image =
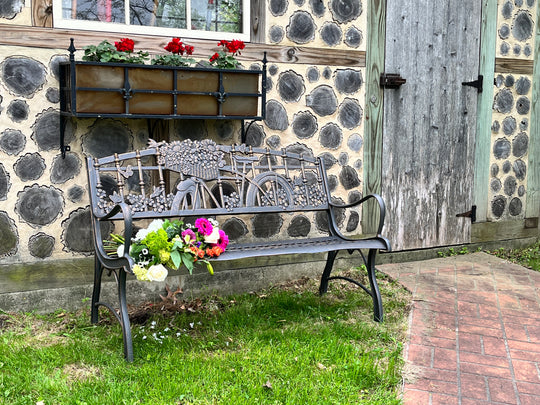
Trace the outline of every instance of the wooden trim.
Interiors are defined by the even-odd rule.
[[[250,43],[242,53],[241,60],[250,61],[261,61],[263,52],[267,52],[268,63],[288,63],[314,65],[324,65],[354,67],[366,67],[366,52],[362,51],[321,48],[285,46]],[[67,50],[70,38],[75,37],[75,45],[79,50],[84,46],[98,43],[104,39],[108,38],[112,41],[121,36],[117,33],[113,33],[89,31],[76,31],[57,29],[52,29],[14,25],[0,24],[0,30],[1,34],[0,45],[7,45]],[[171,38],[139,35],[129,35],[135,41],[137,49],[143,49],[155,53],[164,53],[163,48]],[[194,57],[206,58],[218,50],[217,41],[184,38],[186,42],[195,47]]]
[[[533,228],[527,227],[528,224],[526,220],[522,219],[523,220],[514,220],[495,222],[481,222],[472,224],[471,233],[471,243],[477,243],[525,238],[537,237],[539,236],[539,232],[538,228]]]
[[[525,214],[526,218],[538,217],[540,213],[540,135],[540,74],[540,62],[539,58],[540,52],[540,7],[537,7],[537,11],[535,41],[534,55],[536,56],[533,67],[532,88],[532,99],[529,136],[529,146],[527,172],[527,188]]]
[[[366,81],[365,117],[364,134],[364,194],[381,193],[382,185],[383,119],[384,107],[383,102],[384,92],[379,83],[380,75],[384,70],[385,57],[386,21],[386,0],[370,0],[368,4],[367,25],[368,40],[367,44]],[[362,210],[362,233],[376,232],[379,219],[376,214],[375,203]]]
[[[508,73],[533,75],[534,61],[532,60],[514,59],[506,58],[495,58],[495,72],[500,73]],[[536,50],[538,50],[538,42],[536,46]]]
[[[479,74],[484,76],[484,81],[483,92],[479,94],[477,112],[477,124],[475,150],[475,164],[473,198],[473,203],[477,208],[477,220],[481,222],[487,220],[488,202],[487,198],[489,186],[489,172],[491,144],[492,108],[493,104],[494,88],[493,84],[495,75],[495,67],[493,63],[495,56],[497,32],[497,0],[482,0],[481,44]]]
[[[264,44],[266,41],[266,0],[251,0],[251,41],[253,43]]]

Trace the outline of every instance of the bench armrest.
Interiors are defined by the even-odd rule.
[[[108,220],[117,214],[121,212],[123,217],[125,241],[124,246],[124,255],[120,258],[127,260],[126,266],[127,266],[130,273],[135,263],[129,253],[131,242],[131,237],[133,228],[132,209],[128,204],[123,202],[116,205],[107,213],[103,215],[98,215],[94,214],[96,221]],[[100,251],[101,255],[106,259],[108,256],[105,251],[103,244],[99,237],[96,237],[96,246]],[[100,235],[97,231],[95,235]]]
[[[379,221],[376,234],[377,234],[377,237],[382,237],[381,235],[384,224],[386,210],[386,206],[384,201],[380,195],[376,194],[370,194],[355,202],[347,204],[337,204],[333,202],[329,202],[332,219],[333,223],[336,223],[335,219],[335,215],[333,209],[338,208],[342,209],[351,208],[362,204],[371,199],[375,199],[379,207]],[[339,236],[347,240],[351,239],[341,234],[336,228],[335,230]]]

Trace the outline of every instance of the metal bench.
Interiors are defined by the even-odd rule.
[[[358,285],[372,297],[374,320],[383,321],[383,309],[374,266],[378,250],[390,251],[390,243],[381,235],[385,214],[385,204],[380,196],[371,194],[351,204],[337,205],[331,197],[323,161],[319,158],[284,151],[249,147],[245,145],[219,145],[210,140],[194,141],[157,142],[150,140],[148,149],[100,158],[87,158],[87,166],[95,248],[95,266],[94,287],[91,306],[91,322],[97,323],[99,306],[105,306],[115,315],[122,327],[125,359],[133,361],[132,341],[126,299],[126,275],[132,272],[134,262],[127,254],[121,257],[110,256],[105,249],[103,241],[110,227],[109,221],[122,221],[125,235],[132,235],[135,221],[162,218],[211,217],[217,218],[272,213],[323,213],[328,219],[328,234],[302,238],[284,238],[280,240],[251,240],[245,243],[231,243],[223,254],[212,260],[221,261],[276,255],[327,253],[326,265],[322,273],[319,292],[326,293],[329,280],[344,279]],[[338,229],[335,211],[358,206],[369,200],[375,200],[378,205],[379,222],[376,234],[359,239],[346,237]],[[352,254],[357,250],[366,267],[369,287],[348,277],[330,276],[337,255],[341,250]],[[118,288],[119,310],[115,310],[113,305],[100,301],[102,274],[106,268],[114,275]],[[129,251],[129,238],[126,238],[126,251]]]

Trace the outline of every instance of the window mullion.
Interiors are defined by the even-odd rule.
[[[125,13],[125,23],[126,25],[130,25],[130,0],[126,0],[124,1]]]
[[[186,8],[185,6],[186,14],[186,29],[191,30],[191,0],[185,0],[186,2]]]

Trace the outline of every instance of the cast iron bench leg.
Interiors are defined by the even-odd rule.
[[[125,359],[129,362],[133,362],[133,346],[130,325],[129,317],[127,308],[126,291],[126,273],[125,269],[121,269],[118,273],[118,288],[120,319],[120,323],[122,328],[124,349],[124,355]]]
[[[377,252],[377,249],[370,249],[368,255],[367,261],[365,261],[370,287],[369,289],[357,281],[348,277],[338,276],[330,277],[334,262],[337,255],[338,251],[332,251],[328,253],[327,261],[321,280],[319,291],[321,295],[327,292],[328,284],[329,280],[340,279],[351,282],[365,290],[372,298],[373,304],[373,308],[374,320],[378,322],[383,322],[383,311],[382,298],[379,289],[376,277],[375,261]],[[364,257],[361,251],[359,251],[363,258]],[[348,252],[352,254],[353,250]]]
[[[374,320],[378,322],[383,322],[383,309],[382,300],[377,281],[376,276],[375,262],[377,251],[376,249],[370,249],[368,255],[367,268],[368,278],[370,283],[372,300],[373,300],[374,316]]]
[[[99,313],[98,303],[100,298],[101,286],[101,282],[103,271],[103,267],[100,262],[96,255],[95,257],[94,266],[94,282],[92,298],[91,305],[91,323],[95,324],[98,323]]]
[[[329,251],[328,254],[326,263],[325,268],[321,277],[321,281],[319,289],[319,292],[321,295],[327,292],[329,278],[332,270],[335,259],[337,255],[338,251]]]

